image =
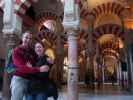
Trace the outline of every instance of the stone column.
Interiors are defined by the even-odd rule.
[[[117,81],[118,85],[120,85],[121,75],[120,77],[121,73],[121,66],[119,65],[120,63],[121,62],[117,61],[116,68],[117,72],[116,70],[117,74]]]
[[[122,83],[122,74],[121,63],[122,62],[118,61],[118,67],[119,79],[119,84],[121,87]]]
[[[133,66],[132,62],[133,64],[132,60],[132,56],[131,45],[127,44],[127,52],[126,50],[127,54],[127,61],[128,75],[128,89],[133,92]]]
[[[64,14],[64,18],[63,22],[64,28],[68,35],[68,63],[69,61],[68,70],[68,79],[67,83],[68,82],[67,86],[68,90],[67,93],[68,91],[68,96],[67,100],[78,100],[78,63],[77,58],[78,60],[77,49],[77,37],[78,33],[77,29],[78,30],[80,26],[80,19],[79,8],[77,4],[75,4],[75,0],[67,0],[65,3]]]
[[[94,54],[94,51],[92,43],[92,41],[93,35],[92,37],[93,30],[93,26],[94,20],[93,16],[89,16],[88,21],[88,42],[87,46],[88,44],[87,53],[88,58],[87,65],[88,75],[90,82],[91,80],[92,89],[93,87],[94,73],[93,59],[94,57],[93,58]]]
[[[5,41],[6,49],[7,52],[6,53],[6,56],[9,51],[10,50],[14,47],[15,47],[18,41],[18,37],[21,31],[22,27],[21,28],[22,24],[22,19],[18,16],[15,14],[14,13],[13,5],[14,6],[13,0],[5,0],[4,2],[4,6],[3,11],[4,9],[3,24],[4,24],[3,31],[4,38],[6,42]],[[9,75],[5,70],[4,72],[3,83],[3,87],[2,100],[10,100],[10,77],[8,77],[12,75]]]
[[[2,100],[10,100],[10,79],[11,75],[6,72],[6,70],[4,70],[4,73],[3,77],[4,75],[3,80],[3,85],[2,96]],[[6,56],[8,54],[9,50],[11,50],[14,46],[15,48],[16,44],[17,40],[16,42],[17,37],[16,34],[9,34],[4,37],[5,39],[6,41],[7,39],[5,46],[6,44]],[[6,59],[5,60],[6,62]]]
[[[78,65],[77,58],[78,60],[77,50],[77,38],[75,34],[75,31],[67,31],[69,32],[68,35],[68,60],[69,64],[68,71],[68,100],[78,100]]]
[[[56,61],[55,59],[56,67],[55,71],[56,69],[56,82],[59,87],[61,87],[61,83],[63,82],[63,72],[62,74],[63,70],[64,54],[64,46],[61,42],[61,38],[59,33],[57,37],[58,38],[56,42],[56,49],[55,47],[56,51],[55,50],[56,59],[55,57]]]
[[[124,31],[125,35],[125,42],[124,40],[125,44],[124,52],[125,54],[125,59],[127,66],[127,76],[128,84],[127,88],[131,91],[133,91],[133,84],[132,86],[133,82],[133,66],[132,62],[133,64],[132,59],[132,49],[131,51],[132,47],[130,39],[129,41],[130,37],[129,39],[130,35],[131,33],[132,35],[132,31],[128,30],[130,31]]]
[[[102,83],[102,58],[99,53],[99,46],[100,45],[96,44],[96,58],[98,71],[97,74],[98,72],[98,78],[97,76],[98,80],[97,79],[98,82],[98,87],[99,89]]]

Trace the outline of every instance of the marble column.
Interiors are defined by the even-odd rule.
[[[74,34],[74,31],[69,31],[68,36],[68,60],[69,64],[68,71],[68,100],[78,100],[78,68],[79,70],[77,59],[78,59],[77,50],[77,38]]]
[[[4,1],[4,5],[3,12],[4,10],[3,21],[4,26],[3,29],[3,34],[5,41],[6,49],[7,53],[6,51],[6,57],[7,55],[7,54],[9,51],[10,50],[17,45],[18,39],[18,35],[19,37],[22,27],[21,28],[22,24],[22,19],[14,13],[14,8],[13,10],[14,2],[11,0],[6,0]],[[4,72],[3,81],[2,100],[10,100],[10,78],[11,74],[10,76],[5,70]],[[5,59],[6,61],[6,58]]]
[[[68,77],[67,90],[68,96],[67,100],[76,100],[80,99],[78,97],[78,67],[79,69],[78,64],[78,63],[77,59],[78,61],[77,46],[77,40],[78,32],[80,25],[80,20],[79,16],[80,17],[78,4],[75,4],[75,0],[67,0],[67,2],[65,2],[64,13],[64,18],[63,22],[64,28],[67,33],[68,37],[68,63],[69,61],[68,68]]]

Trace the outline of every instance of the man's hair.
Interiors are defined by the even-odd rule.
[[[23,38],[23,35],[27,33],[32,34],[32,32],[30,31],[25,31],[22,35]]]

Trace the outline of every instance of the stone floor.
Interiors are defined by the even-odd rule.
[[[84,94],[80,94],[79,96],[79,100],[133,100],[133,95],[97,95],[93,94],[95,95]],[[66,96],[67,98],[66,94],[60,94],[59,99],[57,100],[67,100],[67,99]],[[47,99],[50,100],[54,100],[51,98]]]
[[[133,93],[129,92],[126,90],[124,90],[120,88],[117,86],[106,86],[99,88],[101,89],[94,88],[96,89],[89,89],[91,88],[84,85],[79,85],[79,91],[80,89],[79,94],[79,100],[133,100]],[[68,100],[67,97],[67,90],[65,85],[63,88],[64,89],[61,89],[59,93],[59,97],[58,100]],[[52,100],[54,99],[50,97],[48,100]],[[1,97],[1,93],[0,92],[0,97]],[[1,100],[3,99],[0,98],[0,99]]]
[[[88,88],[84,85],[80,85],[79,88],[80,88],[79,91],[80,89],[79,94],[79,100],[133,100],[133,93],[129,92],[126,90],[124,90],[120,88],[117,86],[109,86],[111,85],[102,87],[100,89],[94,88],[96,89],[92,89]],[[60,91],[59,98],[58,100],[67,100],[67,94],[66,87],[64,87],[62,91],[61,93]],[[47,99],[50,100],[54,100],[51,98]]]

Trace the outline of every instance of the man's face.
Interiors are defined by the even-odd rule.
[[[32,34],[31,34],[27,32],[28,33],[24,33],[22,39],[22,44],[25,45],[29,45],[31,42],[32,38]]]

